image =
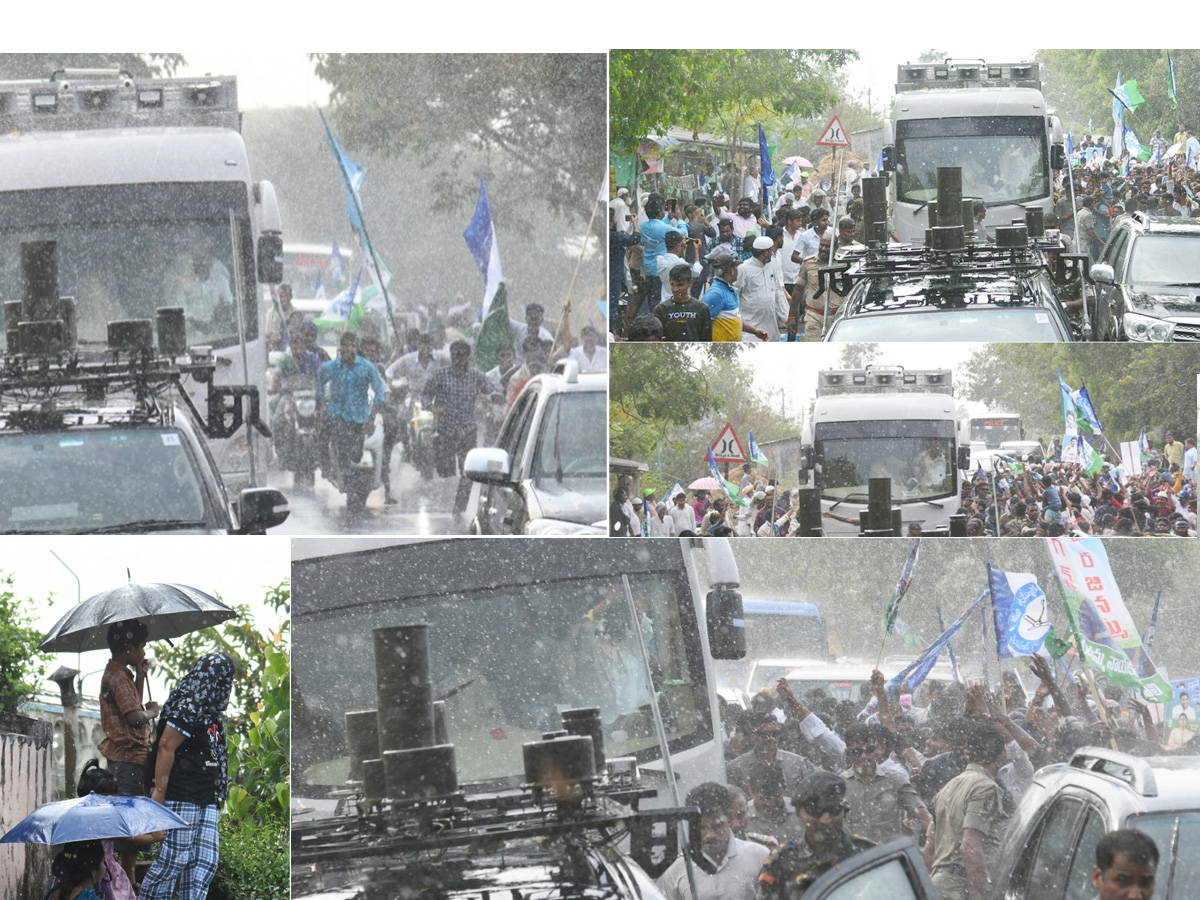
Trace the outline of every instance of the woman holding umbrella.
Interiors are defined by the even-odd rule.
[[[151,797],[184,819],[189,826],[170,832],[142,884],[140,900],[171,900],[178,881],[178,900],[204,900],[218,864],[218,806],[224,802],[228,785],[227,746],[222,717],[231,693],[236,663],[224,653],[211,653],[201,657],[170,694],[159,718],[157,743],[151,754],[154,759],[154,781]]]

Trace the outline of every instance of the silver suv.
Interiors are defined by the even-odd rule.
[[[1155,900],[1175,900],[1200,895],[1200,757],[1141,757],[1096,747],[1078,749],[1069,763],[1052,765],[1039,770],[1013,816],[1001,856],[994,895],[1005,900],[1091,900],[1096,894],[1091,878],[1096,843],[1107,831],[1128,827],[1141,829],[1154,839],[1161,854]]]
[[[1090,269],[1101,304],[1111,306],[1121,338],[1139,342],[1200,341],[1200,220],[1180,217],[1156,217],[1140,212],[1117,220],[1097,264]]]

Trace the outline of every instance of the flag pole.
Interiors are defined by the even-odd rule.
[[[563,319],[569,320],[571,308],[571,299],[576,282],[591,235],[591,231],[600,205],[598,200],[593,206],[592,212],[583,239],[580,252],[573,272],[564,304]],[[563,328],[560,320],[559,331]]]
[[[338,169],[349,198],[354,205],[355,211],[362,229],[362,238],[374,263],[380,289],[383,295],[389,320],[392,326],[394,342],[401,336],[395,320],[391,301],[382,274],[381,265],[369,236],[359,200],[356,192],[350,182],[348,175],[339,158],[338,163]],[[322,110],[317,110],[328,135],[332,138],[332,132]]]

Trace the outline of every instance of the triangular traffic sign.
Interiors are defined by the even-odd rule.
[[[817,144],[823,146],[848,147],[850,143],[848,136],[841,124],[839,118],[835,115],[828,124]]]
[[[714,460],[719,463],[742,463],[747,461],[747,457],[740,441],[730,423],[726,423],[715,442],[711,446]]]

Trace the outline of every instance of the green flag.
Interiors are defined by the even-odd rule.
[[[1138,92],[1138,85],[1136,80],[1129,80],[1124,82],[1123,86],[1126,98],[1131,108],[1135,109],[1141,104],[1145,102],[1145,98]]]
[[[1051,657],[1056,660],[1062,658],[1071,649],[1072,645],[1069,640],[1065,640],[1057,636],[1052,629],[1046,636],[1043,645]]]
[[[497,351],[501,346],[512,346],[513,340],[506,299],[506,285],[500,282],[478,336],[476,344],[476,364],[480,371],[487,372],[497,365]]]

